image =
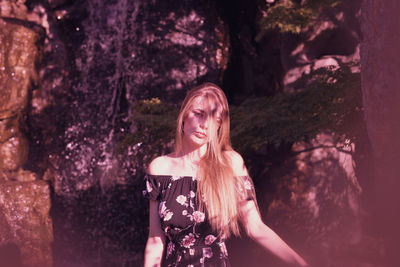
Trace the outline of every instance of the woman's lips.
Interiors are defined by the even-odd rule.
[[[207,135],[206,134],[202,132],[197,132],[196,130],[195,134],[197,137],[202,138],[206,138]]]

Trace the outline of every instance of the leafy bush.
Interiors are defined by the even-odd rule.
[[[292,93],[283,93],[270,97],[257,98],[253,97],[249,98],[239,106],[231,106],[232,119],[231,136],[234,147],[243,153],[258,151],[264,144],[278,148],[283,144],[289,144],[310,139],[323,130],[335,133],[338,142],[343,142],[347,139],[352,140],[357,137],[358,124],[362,123],[362,107],[360,77],[359,73],[352,73],[348,64],[336,70],[332,68],[321,68],[310,74],[304,76],[295,83],[303,85],[306,89]]]
[[[154,98],[149,100],[139,100],[132,103],[132,115],[129,119],[131,124],[131,133],[121,136],[121,140],[118,145],[117,151],[121,152],[129,147],[133,147],[139,165],[146,166],[151,160],[151,159],[158,155],[164,154],[171,150],[175,134],[175,124],[179,111],[178,106],[175,104],[162,102],[159,98]]]
[[[304,89],[290,93],[283,93],[270,97],[250,97],[238,106],[231,106],[231,135],[233,147],[245,155],[256,153],[266,145],[276,150],[285,145],[290,148],[292,143],[309,140],[322,131],[328,131],[334,134],[339,144],[355,140],[358,135],[357,130],[361,129],[362,117],[362,108],[360,78],[359,73],[352,73],[350,69],[351,65],[344,65],[339,69],[327,68],[321,68],[303,77],[296,82],[296,86]],[[135,149],[137,158],[142,164],[146,164],[157,155],[163,154],[171,150],[175,133],[176,120],[179,110],[176,104],[162,102],[158,99],[135,101],[132,106],[133,111],[131,119],[132,127],[132,132],[123,137],[119,145],[119,152],[132,145]]]
[[[303,3],[305,4],[300,4],[293,0],[281,0],[271,7],[267,8],[265,12],[265,16],[259,22],[261,29],[256,39],[260,40],[268,30],[272,30],[277,29],[282,32],[300,33],[301,29],[307,26],[307,25],[318,17],[322,9],[326,7],[334,7],[341,3],[344,0],[308,0]]]

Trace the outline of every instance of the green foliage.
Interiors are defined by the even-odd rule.
[[[277,149],[284,144],[291,144],[302,141],[306,141],[322,131],[329,131],[335,135],[339,143],[347,140],[354,141],[358,135],[357,130],[362,129],[362,108],[360,78],[359,73],[351,73],[349,64],[336,69],[330,68],[321,68],[299,79],[294,86],[304,89],[291,93],[283,93],[270,97],[250,97],[238,106],[231,106],[231,137],[234,148],[245,155],[257,152],[265,145]],[[154,156],[166,153],[172,148],[178,111],[177,105],[162,102],[157,99],[137,101],[133,104],[133,114],[131,118],[132,131],[122,139],[119,145],[120,152],[128,147],[134,147],[137,154],[137,159],[143,164],[147,164]]]
[[[301,29],[309,25],[309,23],[316,19],[319,15],[322,8],[330,7],[334,7],[341,3],[344,0],[308,0],[303,4],[299,4],[293,0],[285,0],[277,2],[277,4],[267,9],[264,17],[260,21],[260,32],[255,39],[260,40],[264,36],[267,31],[277,29],[281,32],[288,32],[297,34],[300,33]]]
[[[350,66],[345,65],[336,70],[329,68],[321,68],[308,75],[304,75],[298,82],[307,89],[292,93],[284,93],[271,97],[257,98],[253,97],[248,99],[239,106],[231,108],[231,136],[234,147],[243,153],[259,150],[262,146],[267,145],[278,148],[282,145],[306,140],[313,137],[321,131],[330,131],[342,141],[346,139],[352,140],[356,138],[357,123],[362,123],[362,108],[360,78],[359,73],[353,74],[350,70]]]
[[[124,136],[122,136],[117,148],[117,152],[121,152],[129,147],[133,147],[140,165],[147,165],[151,159],[158,155],[164,154],[171,149],[172,141],[175,135],[175,122],[179,111],[177,105],[174,104],[161,102],[158,98],[152,98],[154,99],[135,101],[132,105],[132,115],[130,118],[132,132]]]

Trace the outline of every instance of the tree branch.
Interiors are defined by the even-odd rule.
[[[350,155],[354,155],[353,151],[350,150],[350,151],[343,149],[343,147],[339,147],[334,145],[321,145],[313,147],[312,147],[304,149],[305,150],[293,151],[292,154],[291,152],[289,156],[295,156],[302,153],[307,152],[309,152],[316,149],[325,148],[334,148],[340,152],[342,152]]]

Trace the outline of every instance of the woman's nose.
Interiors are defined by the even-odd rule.
[[[205,118],[202,119],[200,123],[201,128],[206,129],[208,128],[209,120],[209,119],[205,117]]]

